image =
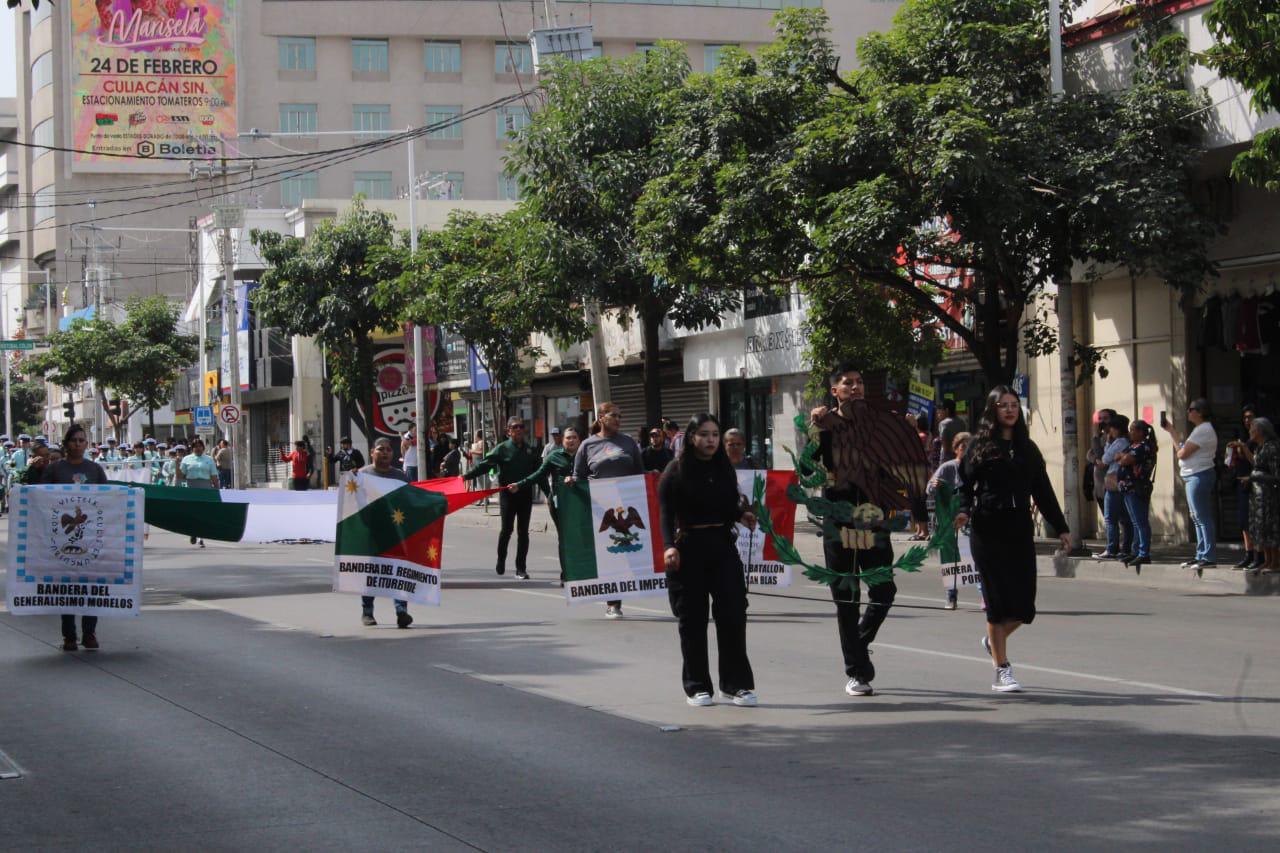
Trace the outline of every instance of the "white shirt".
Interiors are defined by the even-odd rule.
[[[405,467],[417,467],[417,444],[409,434],[406,434],[402,440],[403,454],[403,463]]]
[[[1180,474],[1183,478],[1213,468],[1217,445],[1217,435],[1211,424],[1207,422],[1203,422],[1194,428],[1184,442],[1194,444],[1198,447],[1194,453],[1180,460],[1179,465]]]

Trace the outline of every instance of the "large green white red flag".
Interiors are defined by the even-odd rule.
[[[570,603],[637,598],[664,594],[666,582],[657,493],[657,473],[606,479],[596,479],[557,486],[561,562],[565,575],[565,596]]]
[[[345,472],[339,481],[338,516],[335,545],[334,591],[401,599],[422,604],[440,605],[440,572],[445,517],[450,513],[497,490],[467,491],[461,478],[445,478],[412,484],[368,473]]]
[[[774,532],[793,542],[796,505],[787,495],[787,489],[799,480],[793,471],[749,469],[737,471],[739,490],[750,504],[754,499],[756,480],[764,478],[763,506],[770,518]],[[764,586],[790,586],[792,581],[791,566],[780,561],[772,538],[758,528],[754,531],[739,523],[737,527],[737,546],[746,571],[748,583]]]

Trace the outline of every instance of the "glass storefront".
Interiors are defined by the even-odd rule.
[[[773,468],[773,454],[772,380],[768,378],[720,382],[720,419],[723,429],[737,427],[746,434],[748,455],[758,467]]]

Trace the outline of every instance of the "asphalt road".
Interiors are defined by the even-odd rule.
[[[675,626],[661,597],[627,604],[625,620],[605,620],[602,605],[566,606],[555,582],[554,540],[537,535],[528,583],[494,576],[492,533],[469,517],[449,522],[442,608],[415,608],[412,629],[396,630],[389,600],[377,604],[379,627],[361,627],[357,599],[329,592],[331,547],[211,545],[199,551],[171,534],[154,533],[147,547],[145,610],[140,619],[102,620],[100,653],[61,653],[56,618],[0,616],[0,749],[22,773],[0,781],[0,847],[7,849],[397,850],[403,849],[563,850],[1068,849],[1275,849],[1280,839],[1280,623],[1277,599],[1154,589],[1084,580],[1041,579],[1041,617],[1010,642],[1015,671],[1029,692],[1013,696],[990,693],[991,669],[977,644],[984,622],[971,597],[956,613],[941,610],[940,580],[932,573],[907,578],[875,648],[876,696],[847,698],[831,605],[811,583],[752,597],[748,641],[762,705],[690,709],[682,700]]]

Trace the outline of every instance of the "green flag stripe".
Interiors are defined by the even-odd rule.
[[[406,484],[388,493],[338,523],[335,546],[335,555],[374,556],[381,554],[448,513],[448,500],[442,495]],[[397,524],[394,515],[397,510],[403,514],[403,521]]]
[[[567,581],[592,580],[598,577],[589,483],[577,482],[571,485],[562,482],[556,484],[557,511],[560,519],[559,538],[560,560]]]
[[[245,503],[223,503],[216,489],[197,489],[133,483],[120,483],[133,488],[142,488],[145,492],[145,520],[148,524],[183,535],[216,540],[238,542],[243,538],[249,505]]]

